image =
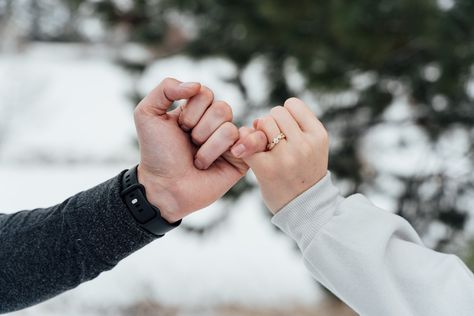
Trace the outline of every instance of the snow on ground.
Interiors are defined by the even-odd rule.
[[[0,212],[7,212],[53,205],[78,192],[93,186],[117,174],[137,162],[137,150],[133,143],[134,133],[132,118],[132,107],[127,97],[132,83],[126,73],[108,60],[107,53],[73,45],[48,44],[34,46],[14,56],[0,56]],[[231,214],[226,221],[204,237],[198,237],[179,229],[151,244],[124,260],[114,269],[71,291],[40,305],[10,315],[95,315],[93,310],[128,305],[138,301],[155,300],[162,304],[183,306],[190,309],[199,306],[212,306],[222,304],[241,304],[251,306],[287,306],[293,304],[315,304],[323,295],[309,275],[291,241],[274,229],[262,208],[257,192],[251,192],[225,210]],[[233,65],[223,60],[191,61],[184,57],[175,57],[155,64],[142,81],[144,91],[155,85],[165,76],[175,76],[182,80],[202,81],[220,92],[216,98],[226,98],[241,106],[243,102],[239,93],[222,78],[233,71]],[[222,203],[216,204],[192,216],[190,222],[201,223],[221,211]]]
[[[53,49],[43,45],[38,45],[20,54],[0,57],[0,132],[0,161],[25,162],[34,162],[40,160],[59,160],[69,162],[89,160],[118,161],[125,159],[132,159],[134,130],[131,113],[133,109],[126,97],[131,91],[131,83],[126,73],[103,57],[91,57],[86,49],[79,45],[59,45]]]

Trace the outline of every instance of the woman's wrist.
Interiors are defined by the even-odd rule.
[[[314,185],[295,198],[286,205],[272,218],[272,222],[284,232],[298,243],[303,250],[327,222],[329,222],[334,215],[339,204],[344,200],[340,193],[338,188],[334,186],[331,180],[331,173],[328,171],[324,177]]]
[[[262,195],[265,203],[271,213],[276,214],[288,204],[297,198],[303,193],[320,182],[325,177],[328,172],[329,171],[325,170],[311,178],[295,178],[290,181],[281,182],[275,181],[271,185],[270,183],[263,186],[266,189],[262,189]]]

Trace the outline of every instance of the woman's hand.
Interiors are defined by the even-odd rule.
[[[283,106],[274,107],[269,115],[254,121],[254,129],[244,127],[240,129],[240,140],[232,147],[231,151],[236,157],[241,158],[248,164],[255,174],[259,183],[264,201],[268,208],[274,214],[292,200],[315,184],[326,175],[328,166],[328,135],[324,127],[308,107],[300,99],[292,98],[286,101]],[[270,143],[282,132],[286,137],[268,151],[258,152],[255,147],[262,143],[262,137],[266,137],[266,142]]]

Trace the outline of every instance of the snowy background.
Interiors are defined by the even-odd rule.
[[[135,103],[164,78],[170,76],[183,81],[199,81],[213,89],[216,98],[228,101],[241,124],[248,124],[275,104],[268,104],[272,78],[268,59],[256,54],[242,66],[222,57],[192,59],[185,54],[183,43],[197,37],[192,18],[172,11],[163,15],[171,26],[158,45],[152,41],[138,44],[133,22],[134,2],[126,0],[98,1],[23,0],[19,1],[0,0],[0,213],[51,206],[82,190],[95,186],[137,163],[138,153],[132,116]],[[218,222],[201,235],[181,227],[122,261],[116,268],[77,288],[39,305],[9,315],[13,316],[98,315],[171,315],[175,316],[252,315],[354,315],[350,310],[331,298],[309,275],[293,242],[273,227],[256,189],[251,189],[234,200],[223,200],[186,218],[183,226],[197,230]],[[368,196],[376,205],[391,211],[400,211],[400,197],[410,192],[405,185],[413,179],[418,196],[405,205],[405,214],[421,221],[413,221],[428,246],[437,248],[446,239],[446,250],[465,256],[469,251],[465,243],[474,238],[473,203],[474,199],[473,164],[474,124],[452,124],[443,128],[436,142],[418,120],[426,109],[413,101],[410,89],[399,80],[380,79],[370,71],[354,71],[347,74],[350,82],[345,92],[333,93],[308,89],[308,78],[298,71],[298,60],[289,57],[282,62],[282,71],[287,87],[309,104],[319,117],[329,110],[351,108],[369,90],[377,85],[394,97],[375,122],[367,123],[370,110],[360,103],[356,116],[344,120],[344,115],[328,124],[332,153],[353,145],[360,168],[361,185],[357,189]],[[433,214],[442,207],[434,203],[442,187],[447,197],[448,205],[469,214],[464,229],[456,232]],[[94,9],[94,4],[115,3],[109,10],[118,14],[118,20],[109,30]],[[429,64],[421,69],[423,81],[435,83],[444,75],[437,64]],[[449,108],[448,97],[437,93],[430,104],[437,114]],[[359,123],[363,128],[354,145],[343,142],[350,137],[341,126],[350,127]],[[354,190],[353,174],[335,181],[345,194]],[[474,101],[474,79],[465,84],[470,102]],[[246,33],[237,27],[230,32],[238,38]],[[156,30],[150,18],[152,27],[146,30],[153,35]],[[249,173],[247,183],[255,183],[254,177]],[[154,1],[136,1],[157,5]],[[242,88],[236,83],[236,78],[241,80]]]

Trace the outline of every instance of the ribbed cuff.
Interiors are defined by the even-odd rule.
[[[296,241],[300,249],[304,250],[309,244],[325,224],[329,222],[334,215],[337,206],[343,199],[338,190],[332,183],[330,171],[325,177],[312,187],[298,196],[279,211],[272,219],[272,223],[278,227],[290,237]]]

